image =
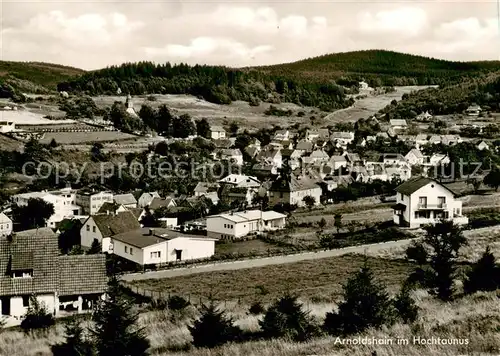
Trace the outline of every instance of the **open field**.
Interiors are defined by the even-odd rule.
[[[341,289],[341,284],[352,273],[356,271],[363,265],[364,257],[360,255],[347,255],[337,257],[256,268],[204,273],[166,279],[156,279],[131,282],[131,285],[146,289],[185,296],[190,296],[196,300],[200,298],[207,299],[212,295],[215,300],[239,300],[247,304],[257,300],[269,301],[287,291],[297,293],[306,298],[311,298],[315,300],[334,300],[337,296]],[[368,263],[388,286],[396,286],[403,280],[412,266],[406,262],[369,258]]]
[[[367,118],[372,115],[373,115],[386,106],[389,105],[392,100],[401,100],[403,94],[422,89],[428,88],[428,86],[404,86],[402,87],[397,87],[395,92],[374,96],[370,96],[356,101],[352,107],[344,109],[342,109],[327,115],[323,120],[328,124],[334,124],[338,122],[354,122],[361,118]]]
[[[49,133],[45,133],[43,137],[40,141],[42,143],[50,143],[53,138],[60,144],[67,145],[90,142],[111,141],[116,141],[127,140],[137,138],[137,136],[117,131],[102,131],[98,132],[67,132]]]
[[[49,111],[43,114],[25,110],[9,111],[11,110],[0,110],[0,121],[6,121],[13,122],[19,125],[34,125],[53,124],[74,123],[74,120],[67,119],[54,121],[44,118],[44,116],[49,114]]]
[[[461,261],[476,262],[489,245],[492,253],[498,258],[500,258],[500,225],[498,226],[488,227],[464,231],[464,235],[467,239],[467,246],[461,247],[459,259]],[[397,247],[383,248],[376,250],[367,250],[367,255],[374,257],[379,257],[387,259],[399,259],[405,257],[405,246],[395,246]]]

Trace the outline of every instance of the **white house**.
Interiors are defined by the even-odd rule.
[[[3,213],[0,213],[0,238],[3,236],[7,236],[11,234],[12,232],[13,227],[12,225],[12,221],[8,216]]]
[[[478,148],[476,149],[483,150],[489,150],[489,146],[483,139],[482,141],[478,143],[476,147]]]
[[[330,137],[330,140],[338,147],[344,147],[344,149],[348,145],[352,143],[355,137],[355,133],[353,132],[333,132]]]
[[[104,202],[113,202],[113,193],[109,191],[102,191],[98,192],[91,190],[81,190],[76,193],[76,205],[80,206],[85,214],[91,215],[96,214]]]
[[[102,248],[102,252],[112,252],[112,244],[111,237],[114,235],[130,231],[139,229],[140,225],[135,215],[131,211],[127,210],[127,211],[95,215],[89,216],[80,229],[81,243],[81,247],[90,248],[94,240],[100,243]]]
[[[472,104],[466,109],[465,113],[469,116],[479,116],[482,110],[480,106],[476,104]]]
[[[243,165],[244,162],[242,152],[238,149],[222,149],[220,153],[220,159],[230,161],[235,163],[238,165]]]
[[[173,230],[159,229],[141,228],[112,236],[111,241],[113,254],[120,256],[141,265],[155,265],[190,260],[204,259],[209,258],[215,254],[215,239],[203,236],[191,235],[187,235]]]
[[[248,204],[250,205],[255,194],[259,190],[261,183],[256,177],[237,174],[231,174],[218,181],[221,184],[228,185],[234,188],[241,188],[245,191],[244,195],[246,198]]]
[[[318,139],[325,141],[329,139],[330,134],[328,129],[326,128],[322,128],[324,129],[308,129],[306,132],[305,139],[310,142],[311,142]]]
[[[423,165],[424,163],[424,156],[421,151],[415,148],[413,148],[406,154],[405,158],[411,166],[418,165]]]
[[[226,133],[225,129],[221,126],[211,126],[210,129],[211,138],[215,140],[221,139],[225,139],[226,137]]]
[[[61,255],[58,246],[58,236],[49,227],[18,232],[11,238],[0,237],[0,316],[10,316],[18,319],[24,316],[30,305],[30,297],[36,295],[37,300],[44,305],[49,313],[57,316],[61,310],[80,312],[92,310],[96,302],[103,297],[107,286],[105,256],[101,254],[91,255]]]
[[[393,219],[396,224],[413,228],[417,228],[423,225],[436,223],[442,219],[453,220],[455,224],[463,225],[468,223],[468,218],[462,215],[462,202],[455,199],[455,194],[450,190],[433,179],[422,177],[418,177],[401,184],[396,190],[397,194],[396,203],[393,207],[394,211]]]
[[[143,207],[149,206],[149,205],[153,200],[155,198],[160,198],[160,196],[158,192],[145,192],[139,197],[138,202],[138,207],[145,208]]]
[[[14,122],[6,121],[0,121],[0,133],[6,133],[10,132],[15,131],[15,124]]]
[[[390,121],[390,125],[393,130],[402,130],[407,128],[408,126],[407,122],[403,119],[391,119]]]
[[[48,203],[52,204],[54,208],[54,213],[46,222],[47,227],[55,228],[57,223],[67,218],[72,218],[73,216],[81,214],[81,208],[74,204],[75,200],[74,194],[69,187],[58,191],[54,191],[48,192],[49,191],[33,192],[13,195],[12,200],[16,205],[21,206],[27,205],[30,199],[41,199]]]
[[[114,195],[113,200],[116,204],[121,205],[122,205],[126,208],[136,208],[137,206],[137,201],[135,197],[130,193],[126,193],[128,194],[124,194]]]
[[[342,156],[335,155],[331,157],[327,164],[335,171],[341,168],[341,167],[346,168],[347,166],[347,161],[345,157],[343,156]]]
[[[291,176],[289,180],[281,177],[273,182],[269,190],[269,203],[271,207],[277,204],[285,204],[296,205],[300,207],[306,206],[304,199],[307,195],[313,197],[315,201],[315,205],[319,205],[320,203],[322,191],[321,187],[314,181],[305,176]]]
[[[129,93],[126,98],[126,104],[125,102],[126,108],[126,112],[133,117],[138,118],[138,115],[134,108],[134,107],[131,95]]]
[[[423,112],[416,117],[416,120],[424,122],[426,122],[432,119],[433,116],[427,111],[426,111],[424,112]]]
[[[274,135],[273,140],[278,141],[283,141],[291,139],[289,130],[285,130],[287,129],[283,130],[277,130]]]
[[[249,210],[248,211],[234,212],[209,216],[207,218],[207,236],[209,237],[228,240],[238,239],[248,235],[248,234],[263,231],[271,231],[284,228],[286,223],[286,215],[273,211]]]

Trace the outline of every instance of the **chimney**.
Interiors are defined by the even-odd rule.
[[[149,235],[152,236],[154,235],[154,229],[150,228],[149,231]]]
[[[106,210],[106,214],[109,215],[110,211],[109,213],[109,210]]]

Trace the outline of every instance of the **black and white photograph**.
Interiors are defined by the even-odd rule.
[[[272,1],[166,0],[0,0],[0,356],[457,356],[500,355],[500,12],[500,0],[276,0]]]

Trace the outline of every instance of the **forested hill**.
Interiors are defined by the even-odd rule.
[[[332,54],[302,60],[295,62],[256,68],[270,74],[297,77],[302,79],[320,81],[333,80],[342,85],[348,85],[363,79],[373,86],[385,85],[389,86],[410,85],[438,85],[448,83],[464,77],[470,77],[482,73],[500,69],[500,62],[496,61],[468,62],[455,62],[383,50],[367,50]]]
[[[38,93],[53,91],[57,90],[57,84],[70,78],[83,74],[84,70],[55,64],[36,62],[20,62],[0,61],[0,85],[10,85],[15,89],[23,92]]]
[[[461,113],[468,108],[469,105],[476,104],[480,105],[484,111],[489,111],[500,112],[500,71],[483,74],[455,84],[437,88],[431,88],[404,95],[401,101],[389,105],[380,112],[386,115],[386,119],[401,118],[412,118],[423,112],[427,111],[435,115],[441,115]]]
[[[248,101],[253,105],[260,101],[275,102],[285,101],[319,108],[326,111],[347,107],[352,103],[352,99],[346,99],[343,88],[333,82],[326,82],[308,81],[297,78],[286,77],[267,74],[257,70],[243,70],[217,66],[198,65],[190,66],[185,64],[173,65],[169,63],[160,65],[148,61],[138,63],[127,63],[120,66],[114,66],[92,72],[88,72],[76,79],[58,84],[58,90],[72,92],[85,92],[91,95],[100,94],[116,94],[119,88],[122,93],[128,93],[135,95],[154,93],[169,94],[188,94],[201,97],[210,102],[226,104],[236,100]]]

